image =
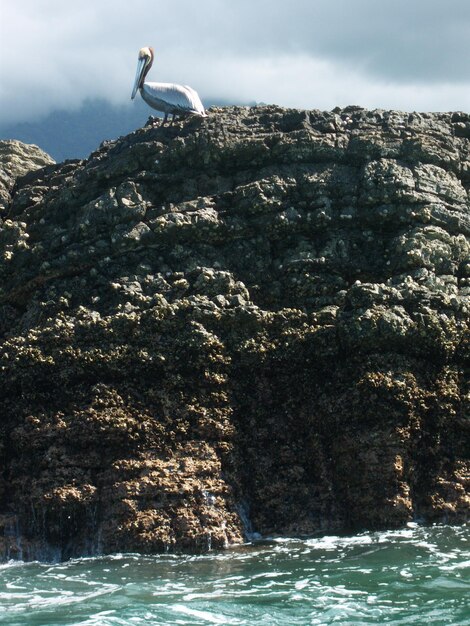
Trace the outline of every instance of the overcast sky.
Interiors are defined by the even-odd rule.
[[[225,99],[233,101],[259,101],[295,107],[329,109],[354,103],[368,107],[429,111],[444,110],[470,111],[470,0],[214,0],[75,0],[0,0],[0,123],[35,120],[55,109],[78,108],[86,98],[104,97],[115,103],[129,103],[139,47],[146,45],[154,46],[156,59],[148,80],[189,84],[197,90],[203,99]]]

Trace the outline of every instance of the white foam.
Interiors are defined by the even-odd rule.
[[[231,618],[230,619],[222,615],[206,611],[199,610],[183,605],[178,604],[173,606],[170,608],[176,612],[185,614],[194,617],[205,620],[207,622],[215,624],[239,624],[243,623],[240,620]]]

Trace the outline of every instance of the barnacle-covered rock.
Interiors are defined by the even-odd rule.
[[[30,147],[2,142],[2,163],[24,159],[8,172],[4,208],[0,216],[0,526],[5,530],[0,546],[5,557],[54,558],[118,551],[208,550],[243,542],[247,515],[251,529],[262,534],[299,534],[400,526],[413,519],[460,522],[468,518],[470,507],[470,338],[470,117],[466,113],[418,114],[347,107],[330,112],[290,110],[275,106],[214,108],[205,119],[194,118],[165,127],[149,126],[102,146],[87,159],[56,165]]]

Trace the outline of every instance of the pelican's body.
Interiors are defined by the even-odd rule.
[[[146,76],[152,65],[154,57],[153,49],[149,47],[144,47],[139,52],[138,63],[134,85],[131,97],[133,100],[138,90],[139,90],[144,101],[153,108],[165,114],[164,122],[166,121],[168,114],[172,114],[173,118],[177,115],[196,115],[204,117],[206,116],[203,105],[196,91],[190,87],[169,83],[144,82]]]

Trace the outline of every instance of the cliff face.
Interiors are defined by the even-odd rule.
[[[0,465],[0,546],[5,556],[59,558],[101,552],[217,548],[242,541],[245,533],[296,534],[400,526],[413,519],[460,522],[469,517],[470,452],[469,325],[470,299],[470,116],[466,114],[409,114],[348,108],[330,113],[261,107],[213,109],[206,120],[192,119],[162,128],[149,126],[99,148],[88,160],[51,165],[17,179],[10,203],[0,215]]]

